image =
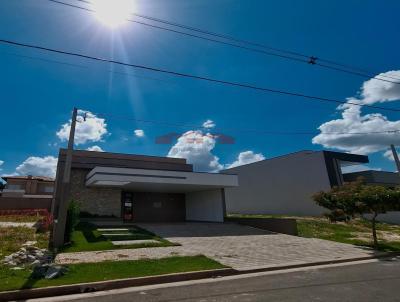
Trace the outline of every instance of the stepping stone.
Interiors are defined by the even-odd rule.
[[[103,236],[111,236],[109,237],[116,236],[130,236],[133,234],[127,233],[102,233]]]
[[[134,240],[116,241],[111,241],[113,245],[128,245],[139,244],[156,243],[160,243],[160,241],[149,239],[151,240]]]
[[[129,229],[127,228],[100,228],[96,230],[102,232],[107,231],[105,232],[110,231],[129,231]]]

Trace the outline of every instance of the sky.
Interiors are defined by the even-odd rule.
[[[399,113],[369,108],[328,103],[200,81],[84,59],[13,46],[0,43],[0,91],[1,95],[0,120],[2,131],[0,142],[0,175],[54,175],[59,148],[65,147],[69,131],[72,107],[80,108],[75,143],[76,149],[187,158],[197,171],[217,172],[222,169],[301,150],[331,150],[370,155],[370,165],[357,168],[395,171],[395,166],[388,150],[389,144],[400,145],[400,133],[355,135],[330,133],[394,131],[400,128]],[[108,26],[100,12],[107,14],[110,10],[89,12],[43,0],[0,0],[0,38],[125,62],[260,86],[358,103],[399,109],[400,85],[325,69],[318,66],[300,63],[147,27],[136,23],[124,22],[115,27]],[[245,0],[116,0],[113,4],[123,3],[122,15],[130,12],[167,20],[279,48],[307,54],[367,69],[374,75],[380,74],[400,78],[400,42],[398,38],[400,1],[379,1],[349,0],[343,1]],[[266,134],[272,132],[312,132],[316,134],[298,135]],[[86,5],[76,0],[61,0],[81,7]],[[130,16],[136,20],[150,22]]]

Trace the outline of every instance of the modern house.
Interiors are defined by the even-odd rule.
[[[192,165],[188,164],[185,159],[99,152],[77,150],[73,150],[71,173],[71,184],[67,189],[62,179],[66,158],[66,149],[60,149],[57,169],[55,198],[52,211],[57,225],[53,234],[55,247],[60,246],[63,242],[65,212],[60,205],[61,195],[65,194],[67,200],[74,200],[80,203],[81,210],[87,214],[100,217],[116,217],[125,222],[163,222],[196,221],[224,222],[225,204],[224,189],[238,186],[238,176],[219,173],[202,173],[194,172]]]
[[[327,210],[318,206],[312,199],[313,194],[322,190],[328,190],[332,187],[343,184],[345,178],[341,170],[342,166],[369,163],[367,156],[328,151],[301,151],[232,168],[222,171],[224,173],[231,173],[239,176],[239,186],[225,189],[226,207],[228,213],[253,214],[270,214],[303,216],[320,215]]]
[[[0,193],[0,210],[10,210],[33,209],[46,209],[50,211],[51,207],[54,189],[54,179],[42,176],[33,176],[30,175],[26,176],[6,176],[1,178],[6,182],[5,188]]]

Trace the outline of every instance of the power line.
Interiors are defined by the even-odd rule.
[[[31,56],[12,53],[4,52],[0,52],[0,54],[3,54],[18,57],[32,60],[36,60],[48,63],[51,63],[63,65],[85,69],[89,69],[89,67],[88,66],[75,64],[70,63],[61,61],[51,60],[43,58]],[[109,69],[108,70],[104,70],[108,73],[120,75],[125,75],[125,76],[148,80],[167,83],[170,84],[172,83],[168,81],[167,80],[139,75],[123,72],[122,72]]]
[[[283,53],[285,54],[274,53],[259,49],[249,47],[213,39],[184,32],[147,23],[129,19],[126,19],[127,21],[154,28],[179,34],[196,38],[213,42],[267,55],[295,61],[313,65],[317,65],[324,68],[346,73],[366,78],[379,80],[396,84],[400,84],[400,79],[392,76],[382,75],[377,76],[370,74],[364,70],[328,60],[322,59],[312,56],[310,56],[296,52],[271,47],[257,43],[239,39],[226,35],[219,34],[180,24],[156,18],[133,13],[130,13],[134,16],[166,24],[171,26],[175,26],[213,36],[236,42],[247,44]],[[47,1],[91,12],[96,12],[95,10],[56,0],[49,0]],[[75,0],[83,3],[92,4],[90,1],[80,0]],[[397,80],[397,81],[386,80],[385,78]],[[319,62],[319,61],[327,63],[325,64]],[[329,65],[337,65],[335,66],[331,66]],[[347,69],[340,68],[342,67]]]
[[[278,131],[266,130],[254,129],[234,128],[216,127],[212,129],[227,131],[232,131],[239,132],[260,134],[275,135],[316,135],[320,134],[333,135],[363,135],[386,134],[392,134],[399,133],[400,129],[396,130],[379,131],[365,132],[323,132],[323,133],[316,131]],[[159,125],[171,127],[177,127],[199,129],[205,129],[208,131],[214,131],[207,128],[202,125],[194,124],[190,124],[171,122],[161,121],[155,120],[139,119],[123,115],[119,115],[104,113],[95,112],[94,114],[99,117],[124,120],[134,121],[140,123]]]
[[[243,88],[272,93],[279,94],[307,99],[340,104],[371,108],[388,111],[399,112],[400,109],[383,107],[374,105],[355,103],[356,102],[345,101],[316,96],[308,95],[300,93],[281,90],[257,86],[243,83],[217,79],[204,76],[200,76],[179,72],[159,68],[122,62],[114,60],[91,56],[83,54],[54,49],[46,47],[28,44],[2,39],[0,39],[0,43],[12,45],[55,53],[82,58],[88,59],[101,62],[105,62],[123,66],[128,66],[134,68],[155,72],[171,75],[183,78],[189,78],[209,82],[230,86]]]
[[[357,67],[351,66],[347,64],[340,63],[330,60],[325,59],[318,57],[318,58],[311,55],[307,55],[299,52],[273,47],[263,44],[243,39],[240,39],[226,34],[222,34],[186,25],[180,23],[172,22],[168,20],[157,18],[136,13],[131,13],[131,15],[141,18],[165,24],[172,26],[174,26],[193,31],[208,35],[210,35],[225,39],[244,44],[246,44],[271,50],[288,54],[304,58],[309,61],[311,57],[316,59],[332,65],[335,65],[349,69],[357,70],[360,72],[371,72],[364,69]],[[88,4],[93,6],[93,2],[86,0],[76,0],[76,1]],[[400,78],[385,75],[380,77],[385,77],[400,80]]]

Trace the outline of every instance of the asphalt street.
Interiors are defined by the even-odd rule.
[[[195,301],[204,302],[221,301],[282,301],[286,302],[293,301],[361,301],[365,302],[372,301],[400,301],[400,257],[389,260],[380,260],[375,262],[305,270],[306,271],[294,271],[286,273],[259,274],[251,277],[235,277],[235,279],[220,279],[207,282],[201,281],[193,281],[182,286],[178,285],[164,285],[160,288],[128,289],[111,291],[107,293],[81,295],[78,301],[98,302],[133,301],[138,302]],[[77,301],[66,297],[66,301]]]

